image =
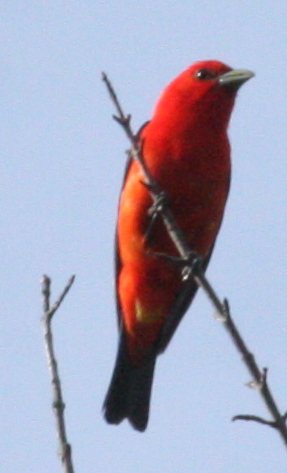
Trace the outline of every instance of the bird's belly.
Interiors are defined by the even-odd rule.
[[[152,202],[149,192],[142,183],[143,179],[140,172],[135,172],[138,164],[133,164],[133,174],[128,176],[121,198],[118,226],[118,248],[121,265],[119,277],[119,297],[126,329],[139,350],[143,347],[152,343],[157,339],[165,320],[174,304],[182,287],[181,266],[173,262],[170,256],[179,256],[159,214],[152,226],[149,212]],[[167,192],[169,206],[191,249],[206,257],[212,249],[221,223],[229,185],[229,166],[222,166],[192,165],[184,162],[180,165],[171,163],[153,175],[161,188]]]

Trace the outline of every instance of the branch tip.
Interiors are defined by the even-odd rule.
[[[258,416],[252,415],[237,415],[232,418],[232,421],[241,420],[248,421],[252,421],[269,426],[273,428],[278,428],[277,423],[273,421],[269,421]]]

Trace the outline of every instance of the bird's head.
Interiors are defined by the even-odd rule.
[[[207,60],[195,63],[182,73],[167,86],[162,95],[155,110],[155,114],[160,113],[169,113],[175,115],[173,117],[188,116],[192,119],[200,116],[210,123],[211,120],[215,126],[226,128],[231,114],[237,92],[241,85],[254,76],[253,72],[243,69],[233,69],[229,66],[221,62],[214,60]]]

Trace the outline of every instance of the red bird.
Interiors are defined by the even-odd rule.
[[[214,60],[195,63],[168,85],[159,100],[152,118],[140,131],[138,136],[143,144],[143,154],[145,162],[154,179],[167,194],[170,207],[192,250],[202,256],[204,270],[208,265],[222,220],[230,182],[230,147],[227,135],[227,128],[237,92],[240,86],[255,74],[246,70],[234,70],[222,63]],[[182,318],[196,294],[197,286],[193,281],[183,281],[180,267],[169,259],[158,255],[158,253],[174,256],[178,254],[159,216],[151,226],[151,212],[152,200],[147,187],[143,184],[144,178],[139,163],[129,160],[120,199],[116,238],[116,274],[118,318],[120,337],[117,359],[110,386],[104,404],[104,416],[108,423],[117,424],[127,418],[135,429],[143,432],[147,427],[152,383],[156,357],[165,350]]]

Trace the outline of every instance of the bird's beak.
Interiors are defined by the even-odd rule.
[[[233,88],[237,90],[240,86],[255,75],[252,71],[240,69],[236,69],[229,71],[219,76],[218,81],[218,85],[220,86]]]

